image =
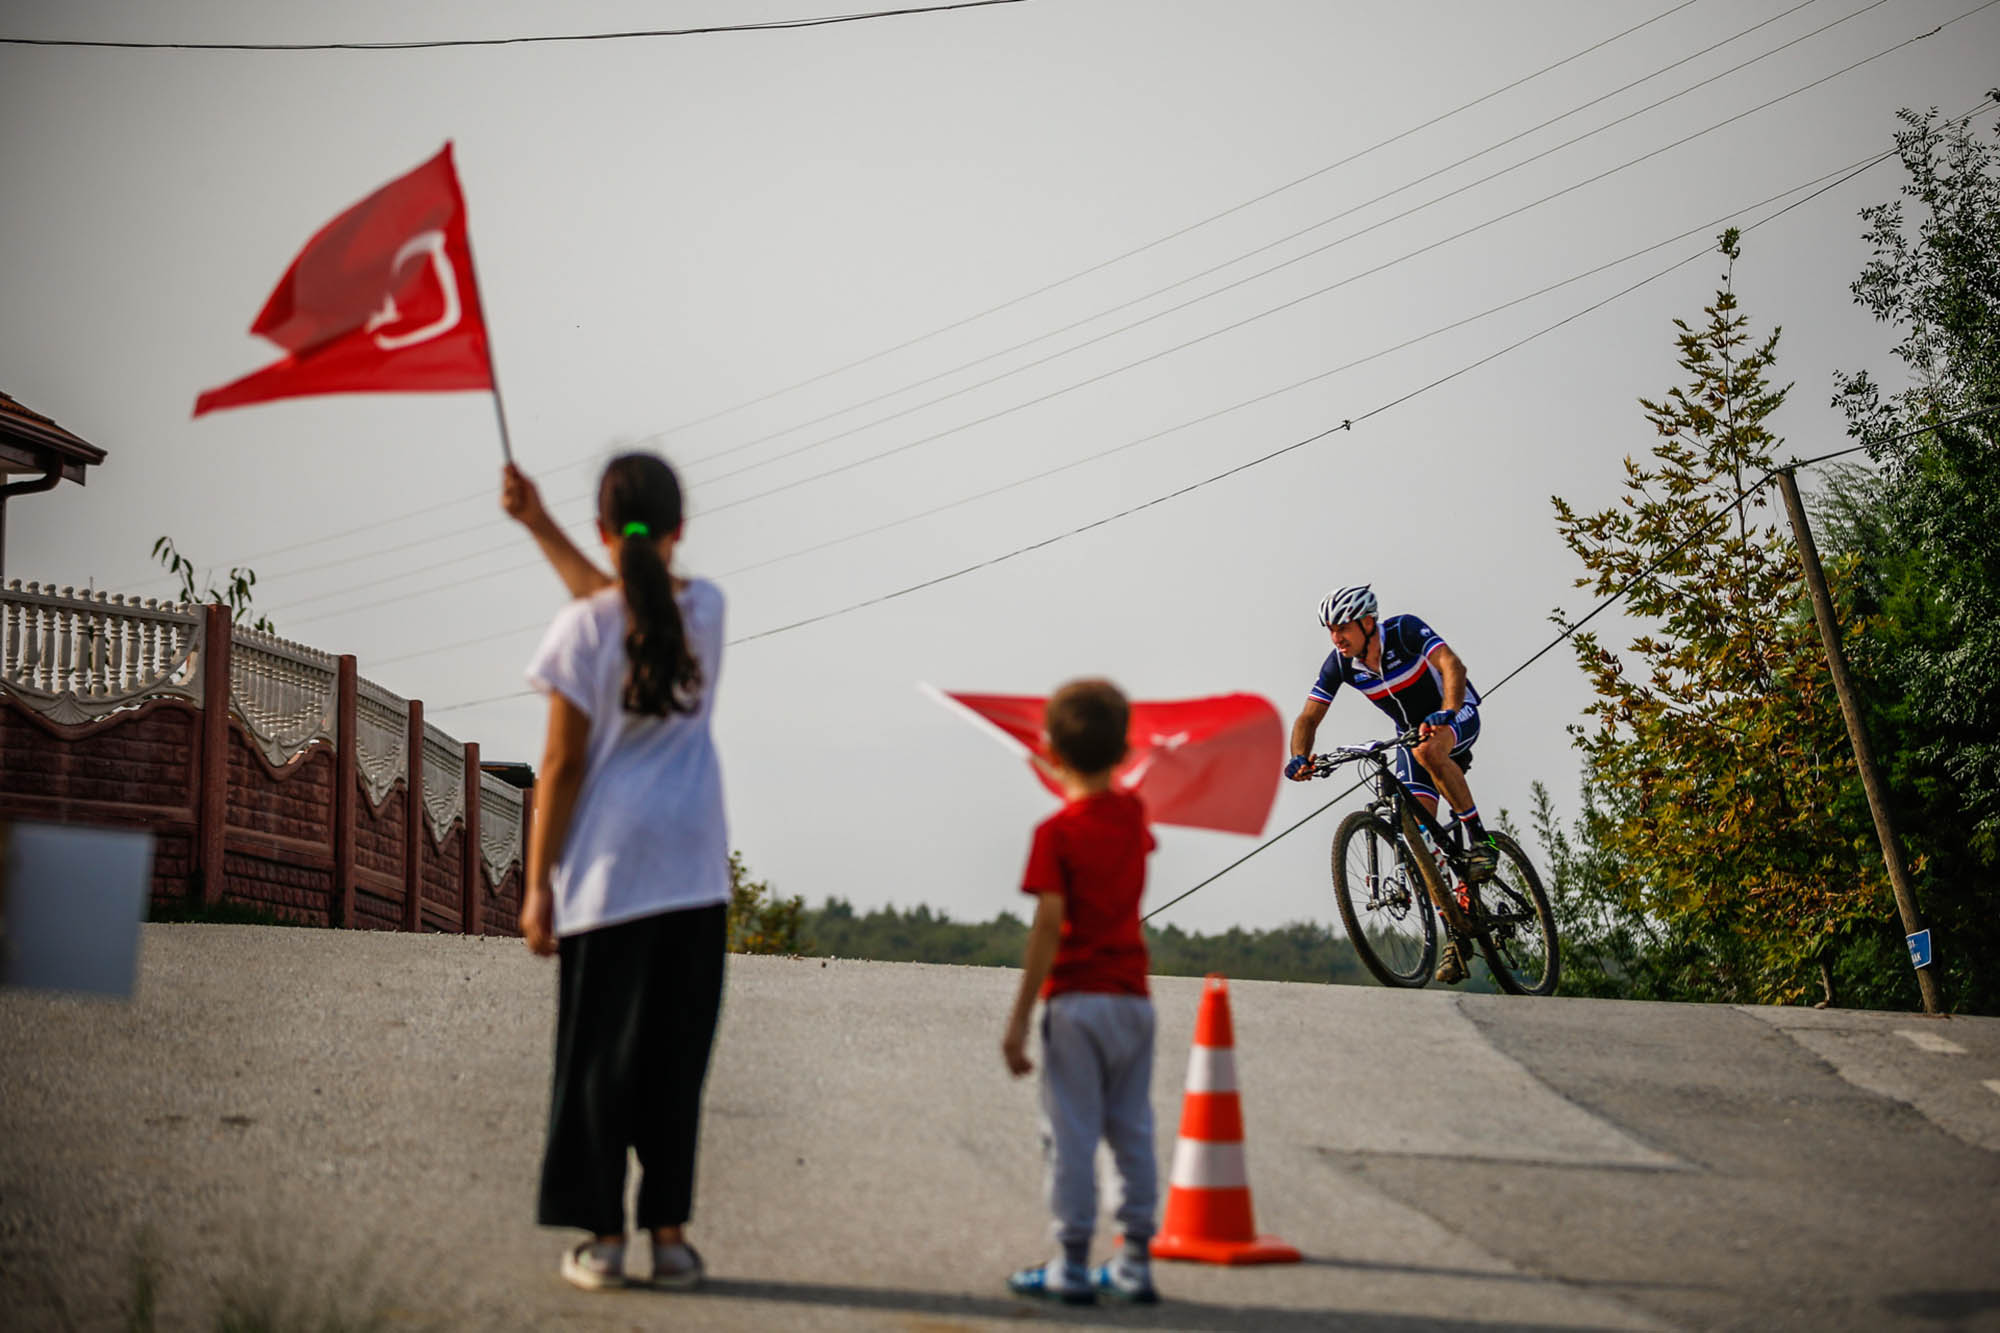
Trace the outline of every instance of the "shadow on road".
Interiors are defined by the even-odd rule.
[[[1365,1272],[1495,1282],[1511,1282],[1539,1285],[1558,1280],[1565,1286],[1580,1288],[1600,1288],[1635,1291],[1715,1292],[1720,1288],[1704,1283],[1609,1279],[1552,1278],[1546,1274],[1350,1259],[1305,1255],[1302,1262],[1309,1266]]]
[[[1467,1316],[1444,1319],[1332,1308],[1302,1309],[1266,1306],[1223,1306],[1168,1298],[1154,1307],[1117,1304],[1071,1307],[1001,1297],[987,1298],[905,1289],[822,1284],[710,1279],[695,1293],[675,1294],[671,1300],[730,1299],[975,1319],[1011,1321],[1034,1317],[1077,1326],[1154,1327],[1234,1333],[1322,1333],[1333,1322],[1346,1333],[1435,1333],[1450,1329],[1476,1329],[1507,1333],[1590,1333],[1582,1326],[1486,1321]]]
[[[1885,1298],[1882,1303],[1885,1308],[1899,1315],[1941,1322],[1955,1322],[2000,1309],[2000,1290],[1939,1290],[1902,1292]]]

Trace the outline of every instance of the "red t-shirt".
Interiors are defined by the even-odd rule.
[[[1041,994],[1046,997],[1065,992],[1105,992],[1147,995],[1148,952],[1141,932],[1139,906],[1144,889],[1146,856],[1155,846],[1140,798],[1128,792],[1109,791],[1071,801],[1036,828],[1021,888],[1031,896],[1054,892],[1063,895],[1065,913],[1058,953]]]

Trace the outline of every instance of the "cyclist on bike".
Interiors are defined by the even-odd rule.
[[[1467,832],[1468,869],[1475,882],[1492,877],[1497,867],[1497,852],[1483,826],[1464,774],[1480,731],[1479,698],[1459,657],[1427,624],[1413,614],[1377,619],[1378,604],[1369,584],[1339,588],[1320,602],[1319,618],[1335,645],[1292,728],[1285,777],[1298,782],[1311,778],[1311,752],[1318,727],[1342,682],[1355,686],[1405,731],[1415,726],[1422,737],[1416,746],[1395,751],[1395,774],[1434,816],[1441,789]],[[1444,983],[1464,979],[1467,954],[1454,935],[1448,939],[1436,975]]]

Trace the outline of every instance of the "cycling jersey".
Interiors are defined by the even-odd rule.
[[[1446,644],[1433,630],[1415,615],[1397,615],[1378,621],[1382,667],[1379,675],[1360,663],[1346,658],[1337,648],[1326,659],[1309,697],[1329,704],[1343,682],[1355,686],[1403,729],[1416,726],[1432,713],[1444,710],[1443,679],[1431,656]],[[1465,685],[1463,704],[1476,708],[1480,698],[1468,679]],[[1459,737],[1460,746],[1470,745],[1470,737]]]

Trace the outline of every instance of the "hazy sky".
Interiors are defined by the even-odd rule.
[[[2000,71],[2000,10],[1977,0],[1615,0],[1363,5],[1317,0],[1035,0],[1017,5],[790,32],[404,52],[194,52],[0,47],[0,387],[110,452],[88,483],[10,505],[7,576],[157,595],[172,591],[147,556],[162,533],[202,564],[254,566],[260,605],[288,638],[342,653],[490,758],[539,759],[541,703],[509,694],[561,591],[495,505],[498,435],[485,394],[300,398],[189,420],[194,395],[273,359],[244,329],[302,243],[337,212],[454,140],[516,452],[568,523],[586,523],[597,466],[624,446],[661,449],[692,490],[684,570],[720,579],[736,639],[865,603],[1127,511],[1353,419],[1355,427],[1087,531],[909,594],[729,649],[717,712],[735,844],[782,892],[939,907],[962,919],[1013,908],[1030,827],[1052,804],[1021,765],[916,687],[1035,695],[1076,674],[1109,674],[1142,699],[1253,691],[1292,717],[1328,648],[1313,611],[1331,585],[1372,581],[1388,610],[1422,614],[1488,687],[1549,640],[1549,612],[1586,609],[1548,497],[1600,506],[1653,437],[1635,401],[1675,385],[1672,318],[1698,319],[1723,265],[1705,256],[1478,368],[1466,368],[1804,196],[1769,199],[1887,149],[1899,105],[1973,108]],[[353,4],[288,11],[251,2],[6,3],[0,36],[202,41],[372,41],[673,27],[844,12],[796,2]],[[1747,234],[1736,289],[1758,332],[1781,323],[1780,371],[1797,385],[1775,424],[1799,455],[1845,443],[1828,401],[1834,369],[1887,368],[1886,337],[1847,296],[1864,254],[1855,213],[1900,183],[1891,162]],[[1589,700],[1566,649],[1491,695],[1472,783],[1483,809],[1524,809],[1535,778],[1573,810],[1577,768],[1564,730]],[[1333,919],[1325,866],[1332,811],[1160,918],[1201,930]],[[1161,903],[1253,847],[1252,838],[1163,829],[1150,896]],[[1322,741],[1381,736],[1386,720],[1344,695]],[[1266,832],[1307,816],[1334,788],[1285,786]],[[1720,124],[1966,13],[1943,31],[1711,131]],[[1422,129],[1431,120],[1653,18],[1644,28]],[[1469,317],[1613,264],[1482,319]]]

